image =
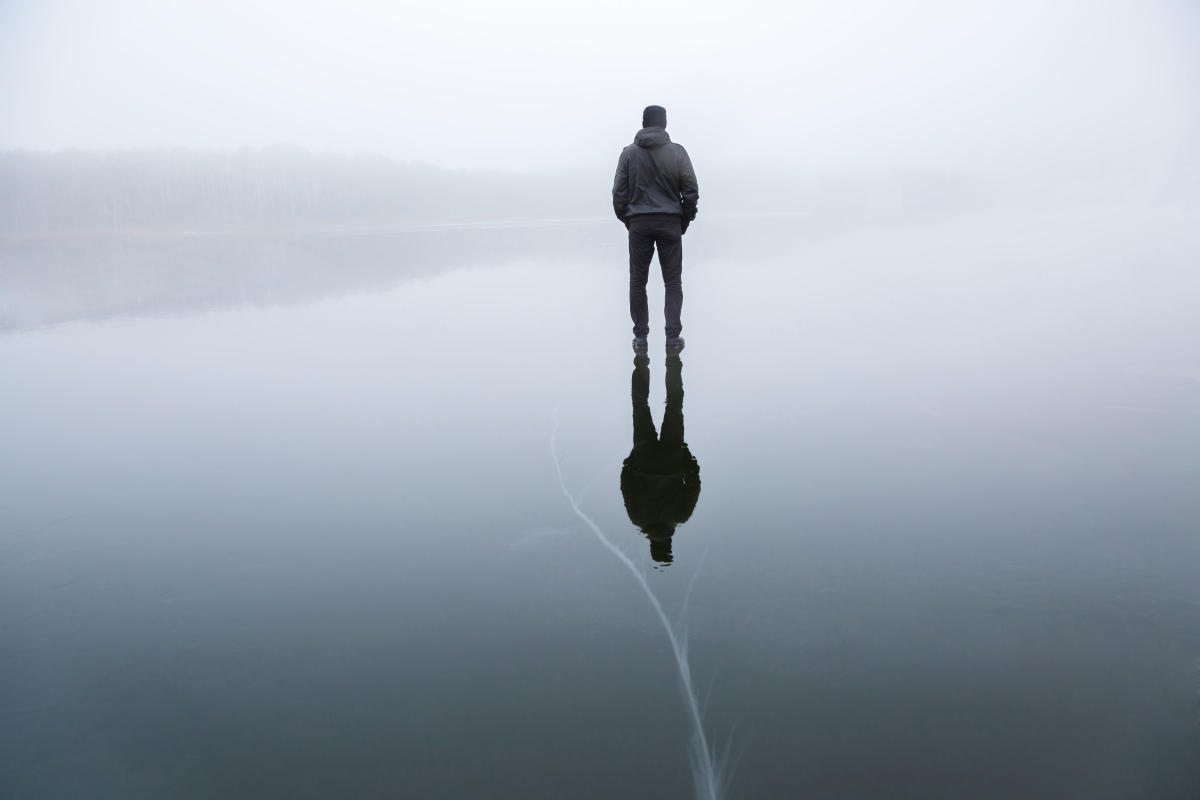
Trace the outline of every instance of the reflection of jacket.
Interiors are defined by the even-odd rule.
[[[648,127],[637,132],[634,143],[622,149],[617,168],[613,188],[613,207],[618,219],[626,223],[629,217],[646,214],[668,214],[680,216],[684,221],[692,221],[697,214],[698,186],[695,174],[687,152],[681,145],[672,143],[666,131],[660,127]]]
[[[648,403],[649,381],[648,356],[638,355],[632,381],[634,441],[632,450],[624,462],[620,478],[621,489],[629,519],[650,539],[652,557],[661,563],[672,562],[671,540],[677,525],[687,521],[695,508],[700,492],[699,466],[684,440],[682,405],[683,393],[680,358],[675,354],[667,359],[667,402],[660,433],[656,433]]]

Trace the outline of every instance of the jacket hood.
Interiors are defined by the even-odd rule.
[[[662,146],[671,142],[670,138],[664,128],[660,127],[649,127],[639,130],[635,136],[634,143],[643,148],[653,148]]]

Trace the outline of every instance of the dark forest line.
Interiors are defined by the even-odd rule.
[[[0,233],[23,235],[75,233],[348,230],[439,224],[515,221],[603,219],[611,217],[609,194],[611,176],[605,169],[518,174],[443,169],[368,155],[313,154],[299,149],[279,147],[222,151],[193,150],[0,152]],[[813,214],[829,221],[879,221],[962,213],[990,204],[989,188],[969,177],[929,170],[807,173],[761,165],[701,170],[701,215]]]
[[[0,230],[10,233],[83,232],[143,230],[239,230],[355,226],[372,224],[450,222],[492,218],[527,218],[551,210],[546,195],[554,181],[539,176],[523,177],[444,170],[372,156],[317,155],[286,147],[230,151],[14,152],[0,153]],[[590,210],[570,197],[558,198],[553,207],[579,217]]]

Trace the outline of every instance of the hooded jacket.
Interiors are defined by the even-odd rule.
[[[666,214],[677,215],[686,223],[694,219],[697,213],[698,183],[687,151],[680,145],[672,142],[663,127],[648,127],[640,130],[636,135],[633,143],[622,150],[618,163],[612,191],[614,212],[620,221],[627,224],[630,217],[648,214]]]

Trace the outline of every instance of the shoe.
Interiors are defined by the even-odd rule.
[[[683,337],[674,337],[666,340],[666,350],[671,353],[678,353],[684,349],[685,345],[685,341]]]
[[[648,342],[646,337],[637,337],[633,339],[632,346],[635,353],[643,353],[647,351],[648,347]]]

